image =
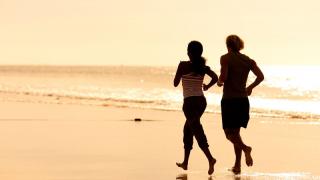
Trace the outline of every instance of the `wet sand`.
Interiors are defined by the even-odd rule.
[[[252,117],[248,129],[242,130],[243,138],[247,144],[253,147],[254,166],[249,168],[242,162],[242,175],[236,176],[226,170],[233,165],[234,158],[232,145],[225,139],[221,126],[221,117],[216,114],[204,114],[202,122],[210,145],[210,149],[217,161],[214,173],[211,177],[207,175],[208,164],[205,157],[200,150],[196,142],[190,158],[189,171],[184,171],[175,166],[175,162],[183,159],[182,131],[184,122],[183,112],[160,111],[83,105],[17,102],[1,101],[0,128],[0,179],[11,180],[115,180],[133,179],[142,180],[186,179],[191,180],[224,179],[320,179],[320,170],[319,166],[320,158],[320,125],[302,124],[303,120],[271,119]],[[142,118],[139,122],[134,121],[135,118]]]

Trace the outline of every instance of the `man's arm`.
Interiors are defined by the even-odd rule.
[[[223,86],[224,83],[227,78],[228,74],[228,66],[227,57],[226,59],[223,55],[220,59],[220,66],[221,64],[220,74],[217,84],[219,87]]]
[[[253,88],[254,88],[258,85],[264,80],[264,76],[261,70],[257,65],[254,61],[254,63],[253,66],[251,70],[256,76],[256,78],[254,82],[249,85],[246,89],[248,95],[250,96],[252,92]]]

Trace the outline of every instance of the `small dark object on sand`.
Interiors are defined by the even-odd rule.
[[[135,118],[134,121],[141,121],[141,118]]]

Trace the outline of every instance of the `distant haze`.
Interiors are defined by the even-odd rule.
[[[0,0],[0,64],[89,65],[153,65],[176,66],[179,60],[187,59],[186,50],[187,43],[191,40],[198,40],[204,44],[204,55],[208,60],[208,64],[218,65],[220,56],[226,52],[225,43],[226,36],[230,34],[238,34],[245,42],[244,52],[261,64],[296,64],[320,65],[320,56],[318,52],[320,39],[320,10],[320,1],[314,0],[297,1],[293,0],[271,0],[267,1],[249,0],[230,0],[226,1],[216,0],[120,0]]]

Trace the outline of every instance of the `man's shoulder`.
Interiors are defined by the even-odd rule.
[[[230,54],[228,53],[224,54],[221,56],[221,60],[223,58],[226,58],[230,56]]]

